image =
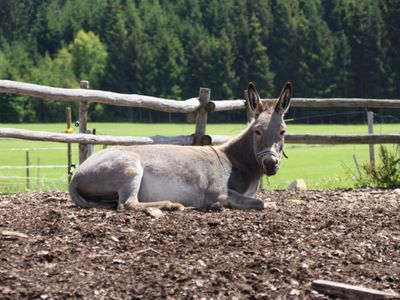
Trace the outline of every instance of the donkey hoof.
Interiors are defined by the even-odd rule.
[[[182,204],[178,203],[169,203],[169,204],[165,206],[165,209],[172,211],[178,211],[180,212],[185,210],[185,208]]]
[[[185,206],[179,203],[176,204],[178,204],[174,210],[181,212],[185,210]]]
[[[120,212],[126,211],[125,210],[125,205],[121,203],[118,203],[117,207],[117,211]]]
[[[120,212],[125,211],[141,210],[142,208],[135,203],[131,203],[127,201],[128,202],[122,203],[118,203],[117,210],[118,211]]]
[[[223,208],[223,204],[219,201],[214,203],[209,207],[210,212],[211,211],[222,211],[224,207]]]

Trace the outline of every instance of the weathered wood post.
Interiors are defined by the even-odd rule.
[[[87,132],[87,122],[88,102],[86,101],[82,102],[80,102],[79,109],[79,133],[83,133],[86,134]],[[87,144],[79,144],[79,163],[81,164],[87,159],[88,155],[88,148]],[[83,89],[89,89],[89,82],[83,79],[80,83],[80,88]]]
[[[209,104],[211,91],[209,88],[200,88],[199,94],[199,98],[200,106],[197,111],[196,116],[195,142],[195,145],[202,145],[209,144],[211,143],[211,139],[210,137],[205,135],[207,120],[207,112],[208,114],[207,106],[208,102]]]
[[[370,134],[373,134],[373,117],[374,113],[371,111],[367,111],[368,130],[369,135]],[[375,159],[374,144],[370,144],[369,146],[370,162],[371,166],[374,166],[375,164]]]
[[[71,143],[67,143],[67,169],[68,183],[70,183],[72,175],[71,169],[72,159],[72,150]],[[70,134],[73,130],[71,126],[71,122],[72,118],[71,113],[71,107],[66,107],[66,114],[67,124],[66,133]]]

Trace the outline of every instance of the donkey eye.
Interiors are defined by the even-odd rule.
[[[255,129],[255,133],[257,136],[261,136],[261,131],[259,129]]]
[[[283,129],[280,133],[280,135],[284,135],[286,131],[284,130]]]

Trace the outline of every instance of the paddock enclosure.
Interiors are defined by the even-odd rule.
[[[190,145],[202,145],[217,144],[227,141],[230,137],[222,136],[210,136],[206,134],[207,114],[213,112],[246,109],[246,100],[211,100],[211,90],[207,88],[200,88],[198,97],[180,101],[133,94],[123,94],[94,90],[89,90],[89,84],[86,80],[81,82],[81,89],[66,89],[6,80],[0,80],[0,93],[8,93],[39,98],[46,100],[54,100],[70,102],[76,101],[80,103],[79,116],[79,134],[61,134],[4,128],[0,128],[0,137],[17,138],[31,140],[51,141],[65,143],[80,143],[80,163],[87,157],[87,144],[120,145],[149,144],[159,143]],[[159,136],[142,138],[136,137],[123,137],[95,136],[87,132],[88,117],[87,104],[93,102],[119,106],[144,108],[157,110],[165,112],[186,113],[196,113],[196,119],[194,133],[188,136],[165,137]],[[299,135],[289,134],[285,137],[286,143],[305,144],[375,144],[400,143],[400,134],[379,135],[375,134],[361,135]],[[291,107],[351,107],[374,108],[387,108],[400,109],[400,99],[368,99],[326,98],[322,99],[312,98],[292,98]],[[251,113],[247,111],[248,120],[251,120]]]
[[[228,100],[215,100],[211,98],[212,90],[201,87],[197,97],[179,101],[133,94],[122,94],[89,89],[88,81],[81,81],[81,89],[65,89],[6,80],[0,80],[0,93],[6,93],[33,97],[32,101],[38,98],[47,101],[79,102],[79,134],[74,134],[72,128],[71,110],[67,110],[67,128],[63,134],[64,126],[59,127],[52,132],[41,131],[41,127],[36,126],[37,130],[31,130],[11,128],[0,128],[0,138],[7,139],[14,139],[63,143],[67,145],[67,164],[63,164],[59,161],[54,159],[49,160],[42,154],[33,154],[32,159],[27,152],[25,157],[18,156],[13,164],[6,163],[5,168],[13,169],[15,165],[21,171],[3,173],[0,177],[4,179],[4,187],[6,192],[14,192],[26,190],[35,185],[37,189],[50,190],[68,183],[73,167],[78,165],[89,155],[93,145],[125,145],[165,143],[187,145],[205,145],[222,143],[228,140],[230,136],[219,135],[218,131],[214,131],[212,135],[207,133],[207,123],[208,115],[229,110],[244,110],[246,106],[246,99]],[[136,108],[157,110],[171,113],[190,114],[196,125],[185,124],[186,130],[171,134],[182,134],[178,136],[161,136],[153,131],[151,136],[125,136],[100,135],[94,135],[92,130],[87,129],[91,127],[88,121],[88,107],[89,103],[99,103]],[[373,112],[368,111],[368,134],[307,134],[291,134],[289,128],[289,133],[285,135],[286,143],[295,147],[299,145],[303,147],[313,144],[317,147],[334,147],[339,144],[343,147],[360,147],[364,144],[369,144],[371,162],[374,158],[373,144],[400,144],[400,134],[396,129],[389,132],[379,134],[373,133]],[[396,109],[400,108],[400,100],[392,99],[301,98],[293,98],[291,107],[332,108],[340,107],[349,108],[368,109],[385,108]],[[334,177],[333,181],[329,178],[321,187],[332,188],[330,182],[341,182],[341,178]],[[79,144],[79,158],[72,158],[76,152],[72,147],[72,143]],[[353,154],[353,160],[345,158],[347,167],[356,159]],[[281,182],[279,188],[287,186],[290,182],[285,183]],[[333,169],[343,166],[340,161]],[[248,121],[251,121],[251,114],[247,111]],[[58,172],[51,169],[40,170],[46,168],[58,168]],[[20,146],[13,146],[19,150],[25,150]],[[9,178],[15,178],[18,182],[11,182]],[[313,184],[315,188],[320,188],[319,184]],[[46,174],[52,176],[47,181]],[[347,183],[341,187],[347,187],[351,185]],[[24,175],[22,169],[27,169]],[[57,154],[50,151],[53,156]],[[366,157],[364,152],[361,157]],[[33,181],[28,177],[34,177]],[[138,134],[137,130],[132,131]],[[47,145],[43,147],[52,147]]]
[[[151,299],[155,298],[222,299],[332,299],[324,293],[317,292],[311,287],[313,280],[322,279],[368,287],[389,293],[400,292],[400,190],[326,190],[304,191],[282,190],[260,191],[257,198],[267,201],[276,201],[277,207],[261,211],[244,211],[226,210],[211,212],[188,210],[181,212],[165,212],[161,218],[155,218],[144,213],[76,208],[65,192],[31,192],[0,196],[0,298],[56,299],[73,298],[96,299]],[[206,135],[207,115],[213,112],[234,109],[245,109],[245,100],[211,100],[210,90],[201,88],[198,97],[182,101],[177,101],[138,95],[126,95],[87,89],[87,83],[82,82],[81,89],[62,89],[9,81],[0,80],[0,92],[29,96],[52,100],[80,102],[80,134],[54,133],[0,127],[0,137],[80,144],[80,162],[87,157],[89,144],[122,145],[164,143],[205,145],[225,142],[229,137]],[[128,137],[100,136],[87,133],[87,105],[91,102],[155,109],[169,112],[196,113],[196,120],[193,135],[168,137]],[[399,144],[400,134],[380,135],[303,135],[288,134],[285,143],[312,144]],[[291,105],[295,107],[331,107],[400,108],[400,101],[387,99],[314,99],[294,98]]]
[[[245,92],[245,100],[211,100],[211,90],[207,88],[200,88],[198,97],[181,101],[134,94],[124,94],[94,90],[89,90],[89,81],[81,81],[80,89],[69,89],[52,87],[6,80],[0,80],[0,93],[8,93],[38,98],[46,100],[53,100],[69,102],[79,102],[79,134],[70,134],[71,121],[70,112],[67,116],[67,133],[56,133],[8,128],[0,128],[0,138],[15,138],[19,139],[68,143],[79,143],[79,162],[82,163],[90,154],[88,145],[100,144],[105,145],[173,144],[190,145],[202,145],[219,144],[226,141],[231,137],[223,136],[211,136],[206,134],[207,115],[212,112],[246,109],[247,96]],[[96,136],[88,132],[88,103],[100,103],[110,105],[151,109],[165,112],[184,113],[195,113],[196,117],[194,133],[192,135],[165,137],[161,136],[145,137],[130,137]],[[400,134],[387,134],[383,135],[375,134],[371,130],[369,135],[332,135],[286,134],[285,139],[286,143],[305,144],[391,144],[400,143]],[[351,107],[400,109],[400,99],[365,99],[327,98],[323,99],[309,98],[292,98],[291,107]],[[251,112],[247,109],[247,120],[251,121]],[[275,99],[263,99],[267,101]],[[70,161],[67,168],[70,169]]]

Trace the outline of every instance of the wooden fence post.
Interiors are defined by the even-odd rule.
[[[88,102],[86,101],[82,102],[80,102],[79,109],[79,133],[83,133],[86,134],[87,132],[87,122]],[[87,144],[79,144],[79,163],[81,164],[87,159],[88,155],[88,148]],[[89,82],[84,80],[83,79],[80,83],[80,88],[83,89],[89,89]]]
[[[67,143],[67,169],[68,183],[70,183],[72,175],[71,169],[72,159],[72,150],[71,143]],[[71,111],[71,107],[66,107],[66,112],[67,126],[66,133],[72,133],[71,120],[72,120]]]
[[[368,128],[368,132],[369,134],[373,134],[373,116],[375,114],[371,111],[367,111]],[[371,166],[374,166],[375,164],[375,157],[374,148],[374,144],[370,144],[369,147],[370,158],[370,162]]]
[[[200,106],[197,111],[196,116],[195,142],[195,145],[200,145],[211,144],[211,139],[210,137],[205,135],[207,120],[207,109],[206,109],[208,102],[209,104],[211,91],[209,88],[200,88],[199,94],[199,98]]]

